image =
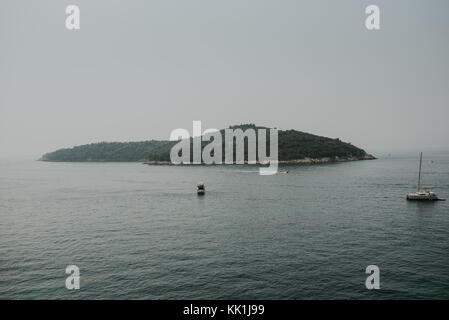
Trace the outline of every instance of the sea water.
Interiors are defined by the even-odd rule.
[[[416,190],[418,163],[417,154],[384,156],[377,160],[317,165],[286,166],[290,173],[271,176],[259,176],[257,167],[245,165],[197,166],[151,166],[138,163],[57,163],[28,160],[0,160],[0,299],[449,299],[449,202],[410,202],[405,199],[406,193]],[[423,169],[423,185],[431,185],[440,197],[449,197],[449,154],[425,154]],[[365,286],[367,265],[377,265],[380,270],[380,290],[368,290]],[[68,290],[65,285],[67,265],[76,265],[80,271],[80,290]],[[200,180],[206,184],[206,195],[198,198],[195,186]]]

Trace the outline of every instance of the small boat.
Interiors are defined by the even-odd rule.
[[[431,191],[431,187],[427,187],[421,186],[421,177],[422,157],[422,153],[421,151],[420,158],[419,166],[418,183],[418,188],[417,192],[407,194],[406,197],[407,200],[430,201],[439,201],[437,200],[443,201],[447,199],[441,198],[439,198],[436,194],[436,193]]]
[[[430,191],[430,188],[426,187],[421,187],[419,191],[414,193],[411,193],[407,194],[407,200],[427,200],[436,201],[441,200],[439,201],[443,201],[446,199],[440,198],[435,194],[435,192]]]
[[[199,183],[197,186],[197,194],[200,195],[204,195],[205,193],[205,188],[204,183]]]
[[[284,173],[285,174],[289,172],[288,170],[283,169],[278,171],[280,172],[278,173]]]

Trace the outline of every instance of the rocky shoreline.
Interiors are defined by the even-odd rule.
[[[307,157],[302,159],[288,160],[279,160],[277,164],[284,164],[288,165],[299,164],[322,164],[340,162],[360,161],[363,160],[373,160],[378,159],[370,154],[366,154],[362,157],[337,157],[339,156],[334,157],[312,158]],[[174,165],[171,161],[145,161],[144,164],[151,165]],[[246,160],[244,164],[248,164]],[[256,164],[260,164],[258,161]]]

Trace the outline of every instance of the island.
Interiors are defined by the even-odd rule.
[[[147,140],[149,141],[131,142],[101,142],[60,149],[43,155],[39,160],[43,161],[66,162],[142,162],[157,165],[171,164],[170,159],[170,150],[179,141],[157,140]],[[307,164],[369,160],[376,159],[375,157],[367,153],[362,149],[355,146],[348,142],[344,142],[337,138],[332,138],[324,137],[291,129],[289,130],[278,130],[278,156],[280,164]],[[257,131],[261,129],[269,129],[266,127],[257,126],[254,124],[240,124],[228,128],[245,130],[251,128]],[[203,142],[202,148],[208,143]],[[224,129],[219,131],[224,135]],[[223,155],[224,153],[224,142],[223,144]],[[245,159],[247,159],[245,149]]]

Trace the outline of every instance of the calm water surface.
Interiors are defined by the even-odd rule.
[[[259,176],[255,167],[247,166],[175,167],[146,165],[135,163],[52,163],[33,161],[0,160],[0,299],[311,299],[449,299],[449,202],[419,203],[405,201],[405,194],[414,190],[417,178],[417,155],[384,157],[378,160],[311,166],[291,166],[289,174]],[[428,154],[424,163],[424,184],[430,184],[441,197],[449,197],[449,154]],[[381,291],[365,290],[365,267],[371,264],[379,265],[381,272]],[[65,267],[72,263],[81,269],[81,290],[68,291],[65,287]],[[194,190],[198,181],[204,181],[207,189],[206,197],[198,197]]]

